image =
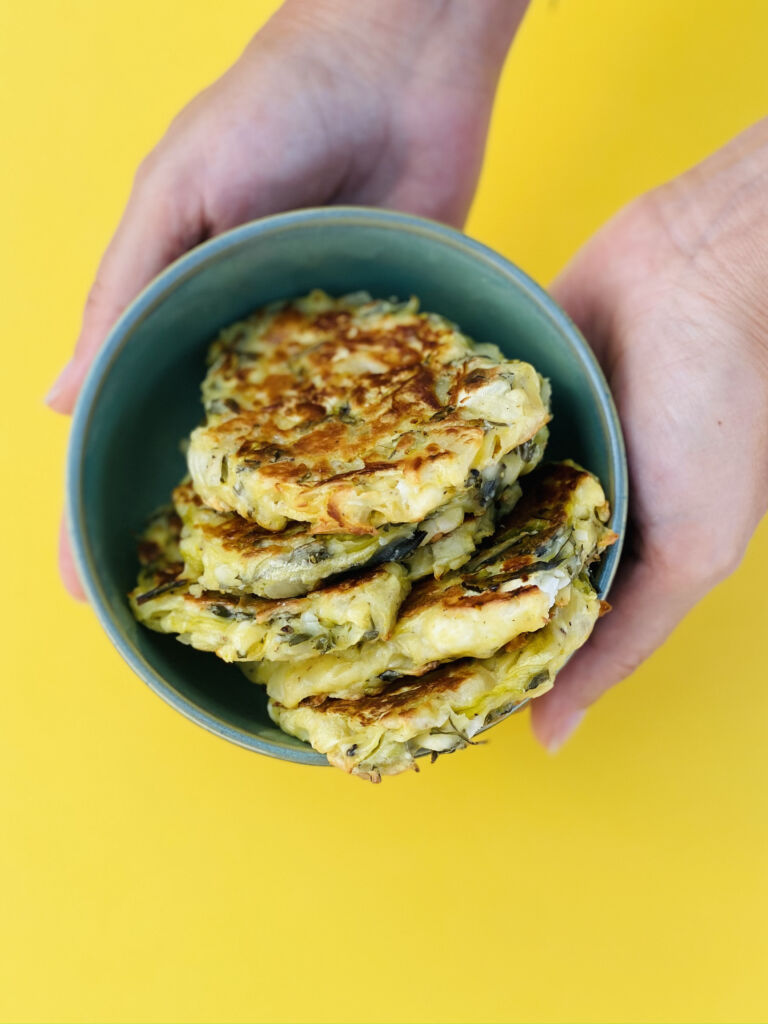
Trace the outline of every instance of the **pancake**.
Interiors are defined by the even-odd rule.
[[[503,463],[471,478],[468,486],[421,522],[382,526],[374,534],[314,534],[306,523],[292,523],[280,532],[269,531],[235,513],[222,513],[206,507],[189,482],[185,482],[173,491],[173,503],[182,523],[180,547],[187,569],[186,574],[204,587],[230,593],[249,593],[273,599],[304,594],[343,572],[368,570],[387,561],[406,561],[412,580],[430,574],[438,576],[458,567],[470,557],[478,543],[492,533],[495,521],[493,499],[502,488],[507,498],[516,484],[508,485],[509,471],[502,472],[508,461],[516,477],[519,467],[531,467],[512,452]]]
[[[601,605],[585,576],[581,576],[569,588],[568,602],[556,608],[548,624],[534,633],[520,636],[504,650],[485,660],[469,659],[448,664],[420,678],[411,677],[392,684],[376,695],[350,699],[310,697],[295,708],[286,708],[271,699],[268,713],[280,728],[308,743],[327,756],[330,763],[350,773],[378,782],[384,774],[395,774],[415,766],[414,757],[428,750],[433,755],[466,747],[476,734],[528,698],[539,696],[551,688],[556,674],[571,654],[586,641],[599,614]]]
[[[531,438],[549,421],[546,385],[529,363],[506,359],[494,345],[475,345],[444,317],[419,312],[416,300],[404,303],[371,301],[367,294],[334,299],[319,291],[298,300],[272,305],[225,329],[211,348],[209,369],[202,389],[207,422],[192,432],[187,458],[192,481],[204,504],[218,511],[233,511],[269,530],[283,530],[289,521],[309,522],[312,532],[372,534],[384,524],[418,523],[465,489],[473,471],[483,473]]]
[[[522,499],[498,526],[494,534],[460,570],[416,584],[402,605],[391,636],[302,661],[243,665],[243,670],[253,681],[266,683],[270,697],[288,709],[313,696],[353,697],[376,692],[397,677],[424,674],[443,662],[469,657],[488,658],[520,634],[537,631],[547,623],[554,606],[562,600],[570,583],[615,537],[605,525],[610,511],[601,486],[593,475],[566,461],[539,469],[526,478]]]
[[[391,562],[296,599],[267,600],[249,596],[237,596],[204,589],[187,577],[178,544],[181,523],[177,515],[166,510],[153,518],[138,548],[143,565],[137,586],[128,597],[136,619],[157,632],[177,634],[177,639],[200,650],[213,652],[226,661],[301,658],[390,635],[401,603],[410,588],[406,568]]]

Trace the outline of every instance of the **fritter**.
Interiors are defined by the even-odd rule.
[[[187,576],[178,543],[181,521],[169,510],[154,517],[138,547],[143,564],[137,587],[128,596],[136,618],[154,631],[178,634],[177,639],[198,649],[214,652],[226,662],[259,659],[297,659],[390,635],[399,608],[410,587],[405,567],[391,562],[296,599],[267,600],[249,596],[235,596],[202,588]]]
[[[467,657],[487,658],[520,634],[536,631],[546,624],[553,608],[572,581],[616,536],[605,526],[610,512],[601,486],[594,476],[568,461],[538,469],[527,477],[522,499],[498,526],[494,534],[460,570],[418,583],[404,601],[391,637],[298,662],[265,663],[242,666],[249,678],[267,684],[269,696],[285,707],[295,707],[310,696],[352,697],[375,692],[399,676],[422,675],[444,662]]]
[[[442,316],[419,312],[416,300],[404,303],[373,301],[365,294],[334,299],[319,291],[303,298],[272,305],[225,329],[211,348],[209,369],[202,388],[207,423],[191,433],[187,464],[196,490],[206,505],[219,511],[234,511],[269,530],[281,530],[292,520],[311,523],[312,532],[373,534],[383,524],[418,523],[463,490],[473,469],[481,473],[533,437],[548,422],[547,387],[530,364],[505,358],[494,345],[475,345]]]
[[[350,699],[309,697],[296,708],[286,708],[271,699],[268,712],[279,727],[325,753],[330,763],[348,772],[373,781],[415,766],[414,757],[428,751],[435,755],[465,747],[483,729],[528,698],[541,695],[553,686],[554,677],[570,655],[588,639],[600,611],[600,601],[584,575],[570,585],[568,603],[556,608],[548,624],[536,632],[520,636],[499,653],[484,660],[470,659],[453,662],[419,678],[411,677],[392,684],[376,695]]]
[[[495,519],[492,499],[502,488],[507,498],[516,484],[508,486],[498,470],[472,479],[470,485],[420,522],[382,526],[374,534],[314,534],[306,523],[292,523],[280,532],[269,531],[235,513],[222,513],[206,507],[189,482],[182,483],[173,493],[173,503],[183,523],[180,545],[188,576],[205,587],[231,593],[251,593],[276,599],[304,594],[343,572],[367,570],[387,561],[406,561],[411,580],[429,574],[439,576],[458,567],[470,557],[479,542],[493,531]],[[529,467],[512,454],[507,458],[516,469],[518,464]]]

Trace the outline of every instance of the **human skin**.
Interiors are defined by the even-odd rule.
[[[205,239],[245,221],[286,209],[334,203],[386,206],[461,226],[475,192],[498,76],[528,0],[365,0],[289,0],[253,39],[235,65],[184,109],[139,168],[125,213],[100,265],[88,298],[75,354],[49,395],[49,404],[58,411],[70,413],[90,362],[122,309],[166,264]]]
[[[626,434],[631,476],[631,533],[612,600],[613,612],[600,622],[589,644],[569,663],[552,691],[532,704],[533,729],[544,746],[555,751],[577,726],[587,706],[644,660],[706,592],[735,568],[768,502],[768,212],[768,125],[767,120],[750,129],[700,166],[629,205],[587,245],[553,286],[554,293],[585,333],[608,375]],[[338,202],[384,205],[462,225],[476,185],[497,78],[526,3],[505,1],[371,0],[352,9],[351,0],[290,0],[251,43],[238,63],[183,111],[139,170],[127,210],[99,268],[86,308],[77,350],[48,397],[52,408],[70,413],[89,364],[124,305],[167,263],[205,238],[251,218],[293,207]],[[63,579],[74,596],[83,596],[63,529],[60,561]]]
[[[574,657],[558,679],[556,687],[532,705],[532,726],[541,743],[555,751],[579,723],[587,707],[644,661],[700,599],[739,565],[753,532],[768,507],[768,119],[764,119],[684,175],[636,200],[603,228],[575,258],[553,286],[553,292],[589,340],[607,376],[623,424],[630,468],[631,530],[617,583],[611,594],[612,611],[598,625],[588,645]]]
[[[120,312],[161,269],[200,241],[246,221],[287,209],[334,203],[374,205],[409,211],[461,227],[475,191],[498,77],[529,0],[364,0],[288,0],[256,35],[234,66],[179,113],[160,142],[139,167],[124,215],[101,261],[88,297],[75,350],[46,399],[56,412],[71,413],[89,366]],[[58,553],[62,578],[71,595],[84,599],[63,520]]]

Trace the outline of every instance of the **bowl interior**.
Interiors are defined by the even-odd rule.
[[[186,469],[180,442],[201,419],[200,389],[207,345],[219,329],[265,303],[322,288],[334,295],[364,289],[377,297],[418,295],[422,308],[446,315],[477,341],[495,343],[509,356],[531,361],[553,383],[553,418],[549,457],[572,457],[600,476],[614,509],[614,529],[622,530],[626,507],[626,481],[621,440],[610,397],[594,360],[577,331],[540,289],[504,260],[456,232],[417,219],[387,212],[332,208],[284,215],[247,225],[194,250],[158,278],[121,317],[92,370],[77,409],[70,450],[69,511],[75,551],[89,595],[107,631],[125,658],[158,693],[192,719],[233,741],[271,755],[309,763],[326,763],[307,746],[275,729],[267,715],[264,694],[232,666],[141,627],[132,616],[125,597],[136,576],[136,536],[150,511],[164,503]],[[596,579],[603,594],[612,579],[619,553],[617,544],[600,566]]]

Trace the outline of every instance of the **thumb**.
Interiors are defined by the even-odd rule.
[[[611,296],[614,292],[613,267],[616,261],[610,256],[611,238],[610,225],[600,232],[577,253],[551,284],[549,290],[555,300],[574,322],[586,339],[607,375],[610,368],[610,343],[614,330]]]
[[[532,703],[531,722],[535,737],[553,754],[579,725],[588,706],[614,684],[628,675],[641,663],[676,621],[674,610],[656,617],[661,608],[657,603],[646,604],[649,594],[658,589],[653,576],[642,562],[630,560],[625,552],[620,578],[611,595],[614,607],[610,616],[599,623],[584,649],[578,652],[558,676],[555,688]],[[610,243],[610,226],[602,230],[580,250],[550,286],[550,292],[584,335],[604,369],[608,373],[613,329],[607,295],[611,262],[605,250]]]
[[[621,341],[622,311],[638,285],[643,283],[649,273],[657,271],[659,262],[666,259],[659,242],[658,217],[652,192],[639,197],[620,210],[579,250],[550,286],[550,292],[586,337],[608,376],[610,372],[616,343]]]
[[[170,262],[200,240],[203,226],[200,204],[187,188],[176,187],[180,176],[158,155],[152,154],[139,169],[130,198],[119,226],[103,257],[86,303],[81,330],[73,356],[61,372],[46,398],[46,403],[57,412],[71,413],[89,367],[109,330],[125,307],[156,274]]]

